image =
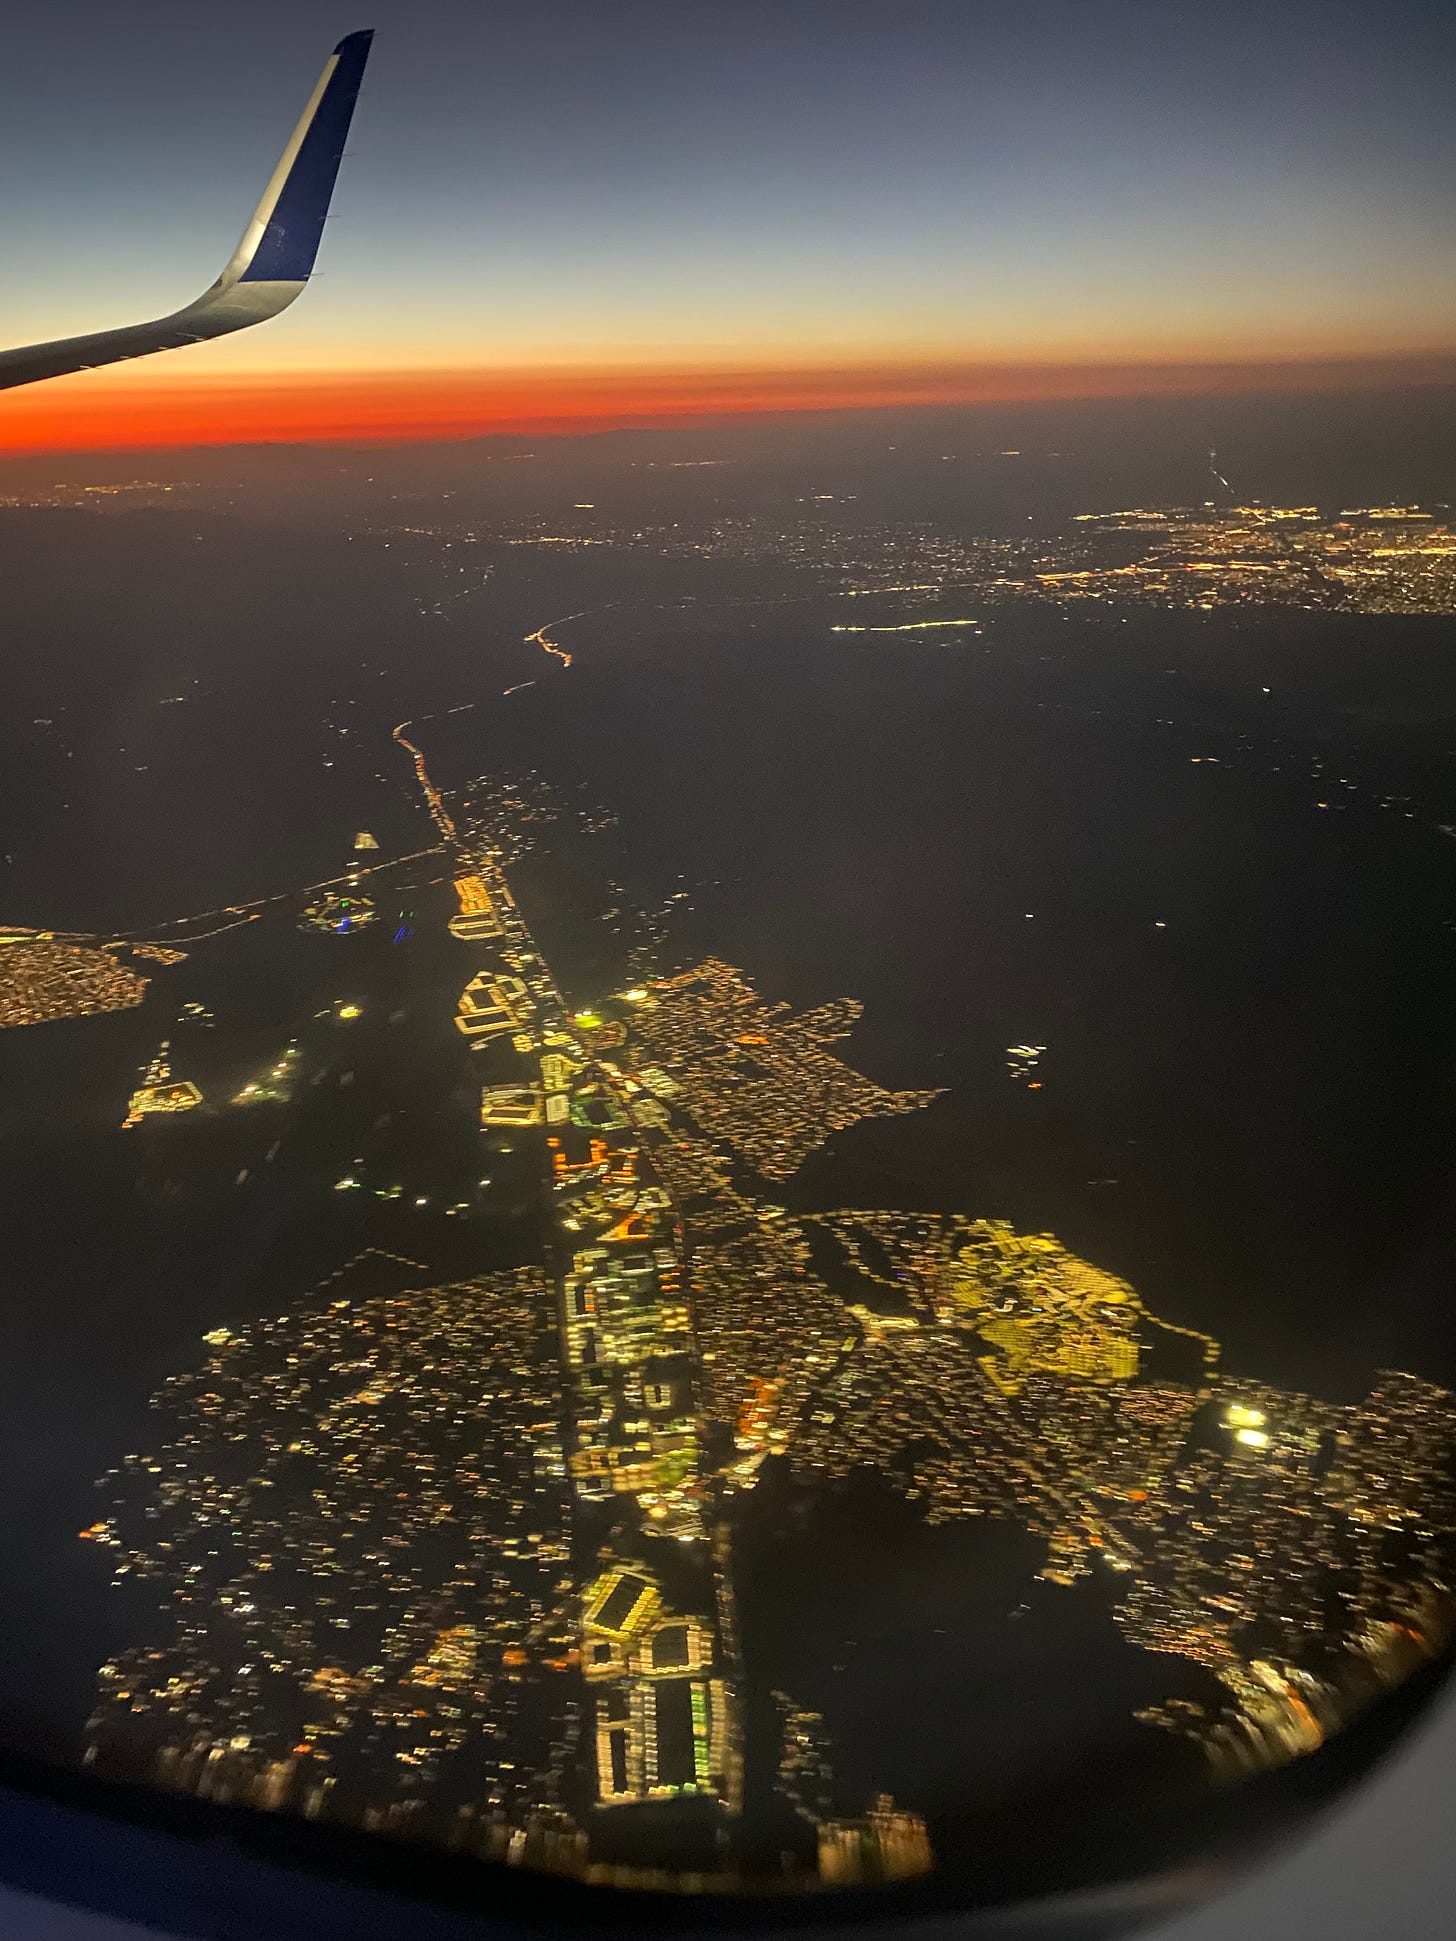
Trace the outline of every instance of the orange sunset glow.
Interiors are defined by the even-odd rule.
[[[560,434],[711,421],[719,418],[857,409],[1127,397],[1341,390],[1442,383],[1456,379],[1456,351],[1419,356],[1244,362],[857,365],[786,368],[636,370],[620,368],[310,372],[196,376],[157,366],[86,374],[10,394],[0,415],[0,454],[186,447],[198,444],[442,440],[500,433]]]

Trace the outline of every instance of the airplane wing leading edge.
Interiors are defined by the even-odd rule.
[[[0,389],[16,386],[211,339],[270,319],[291,304],[303,290],[314,264],[371,43],[371,29],[347,35],[334,50],[239,245],[216,282],[190,305],[155,321],[0,352]]]

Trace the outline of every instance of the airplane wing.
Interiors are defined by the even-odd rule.
[[[216,282],[194,302],[159,320],[0,352],[0,388],[12,387],[210,339],[268,320],[297,299],[312,271],[372,38],[371,29],[347,35],[335,48],[237,248]]]

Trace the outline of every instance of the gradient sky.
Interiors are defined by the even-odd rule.
[[[156,315],[200,291],[228,254],[334,39],[357,25],[379,30],[315,284],[282,320],[212,345],[0,396],[0,450],[123,440],[440,433],[530,425],[645,421],[706,411],[935,397],[1161,388],[1179,381],[1157,367],[1237,365],[1370,358],[1456,353],[1456,9],[1444,4],[1234,6],[1043,0],[994,7],[977,0],[601,0],[502,5],[320,0],[132,0],[125,7],[53,0],[10,21],[0,85],[0,159],[8,189],[0,339],[18,343]]]

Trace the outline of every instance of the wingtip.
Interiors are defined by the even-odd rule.
[[[302,285],[311,276],[374,32],[363,29],[345,36],[337,46],[223,280],[242,283],[278,282]]]

